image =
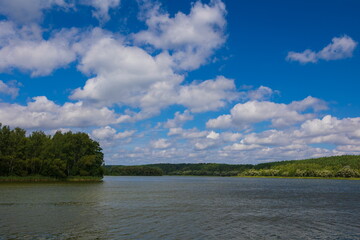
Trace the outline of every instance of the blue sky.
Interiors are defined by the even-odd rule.
[[[39,129],[51,135],[57,131],[84,131],[102,144],[107,164],[128,164],[196,162],[252,163],[360,153],[360,104],[358,94],[360,87],[359,14],[360,2],[355,0],[311,1],[267,1],[263,0],[245,1],[224,1],[79,0],[0,0],[0,123],[24,128],[30,133]]]

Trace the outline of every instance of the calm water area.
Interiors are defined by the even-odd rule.
[[[105,177],[103,183],[0,183],[0,239],[187,239],[343,239],[360,239],[360,181],[313,179],[232,178],[228,177],[180,177],[165,176],[161,177]]]

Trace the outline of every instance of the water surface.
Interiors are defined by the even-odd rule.
[[[311,179],[232,178],[208,177],[165,177],[105,177],[104,183],[44,183],[0,184],[0,239],[360,239],[360,181]]]

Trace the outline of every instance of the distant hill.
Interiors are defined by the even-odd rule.
[[[249,169],[239,174],[245,176],[273,176],[296,177],[355,177],[360,177],[360,155],[344,155],[340,156],[325,157],[312,159],[298,160],[264,163],[256,165],[251,169]]]
[[[297,160],[263,163],[255,165],[247,164],[239,165],[231,164],[203,163],[192,164],[188,163],[174,164],[170,164],[166,163],[162,164],[154,164],[134,166],[119,166],[113,165],[105,166],[105,175],[157,176],[162,175],[183,175],[206,176],[273,176],[296,177],[360,177],[360,156],[356,155],[345,155],[341,156],[325,157],[313,159]]]

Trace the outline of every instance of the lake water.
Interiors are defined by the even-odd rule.
[[[45,183],[35,184],[0,184],[0,239],[206,239],[354,239],[360,239],[360,182],[342,180],[294,179],[246,178],[195,177],[105,177],[103,183],[61,183],[49,184]]]

